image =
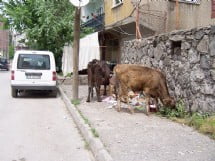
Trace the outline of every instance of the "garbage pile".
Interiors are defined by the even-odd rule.
[[[134,109],[135,110],[141,112],[146,112],[147,101],[146,98],[145,94],[142,92],[136,92],[130,91],[128,92],[129,100],[129,104],[128,106],[127,102],[122,100],[122,102],[124,102],[125,103],[121,103],[121,108],[128,108],[129,105],[133,107]],[[111,105],[106,108],[115,108],[117,105],[116,96],[114,95],[110,96],[109,96],[103,99],[102,101],[111,104]],[[157,112],[157,104],[156,106],[155,102],[153,98],[150,98],[149,104],[150,110],[150,112]]]

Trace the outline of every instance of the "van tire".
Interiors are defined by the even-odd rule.
[[[11,93],[13,98],[16,98],[17,96],[18,90],[13,88],[11,88]]]
[[[51,95],[53,95],[51,96],[56,98],[57,96],[57,90],[53,90]]]

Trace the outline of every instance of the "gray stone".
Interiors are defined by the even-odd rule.
[[[206,101],[202,100],[200,100],[199,103],[199,110],[197,111],[202,112],[206,112],[208,108],[208,103]]]
[[[205,112],[210,112],[208,111],[213,112],[215,111],[215,97],[212,98],[212,99],[208,101],[208,107],[209,109]]]
[[[186,35],[186,39],[189,40],[194,40],[194,36],[192,35]]]
[[[165,55],[164,50],[164,45],[162,44],[157,44],[159,45],[155,48],[154,52],[154,56],[157,61],[158,61],[164,58],[164,53]]]
[[[210,70],[211,76],[214,81],[215,81],[215,69],[211,69],[213,70]]]
[[[205,34],[203,30],[200,30],[196,32],[195,35],[195,39],[199,40],[202,39],[202,38]]]
[[[213,39],[210,43],[209,47],[210,53],[211,56],[215,56],[215,39]]]
[[[193,81],[198,82],[202,82],[205,77],[204,72],[200,69],[196,69],[198,70],[191,71],[190,80]]]
[[[141,41],[140,44],[141,47],[145,47],[147,44],[147,39],[146,41],[145,39]]]
[[[170,58],[168,57],[166,57],[163,62],[164,66],[170,66],[172,62]]]
[[[208,53],[209,49],[209,40],[208,36],[204,36],[203,38],[198,45],[197,48],[198,51],[204,53]]]
[[[183,42],[181,48],[182,50],[186,50],[191,48],[191,44],[187,42]]]
[[[168,55],[172,54],[172,50],[171,49],[167,49],[167,53]]]
[[[148,50],[148,53],[149,57],[153,58],[154,56],[154,49],[152,45],[151,44]]]
[[[215,34],[215,26],[211,26],[211,32],[209,33],[214,34]]]
[[[191,92],[194,94],[196,94],[200,92],[201,88],[197,82],[191,82]]]
[[[171,36],[169,39],[172,41],[182,41],[185,37],[186,36],[178,35],[173,35],[175,36]]]
[[[201,87],[201,91],[203,94],[212,95],[214,94],[214,86],[210,84],[205,83],[205,85],[204,83]]]
[[[190,63],[194,64],[199,62],[200,60],[200,56],[197,52],[197,51],[192,48],[191,48],[188,53],[188,59]]]
[[[209,69],[210,67],[210,62],[209,58],[205,55],[202,55],[200,59],[200,67],[203,69]]]
[[[212,69],[215,69],[215,58],[213,58],[212,61]]]
[[[167,41],[165,45],[166,45],[166,48],[171,48],[172,43],[170,42],[172,41]]]
[[[193,112],[197,112],[199,109],[199,104],[198,99],[194,99],[193,102],[193,103],[191,107],[191,111]]]
[[[198,46],[199,41],[195,40],[192,41],[192,46],[193,48],[197,48],[197,44]]]

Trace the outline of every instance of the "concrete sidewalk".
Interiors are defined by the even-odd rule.
[[[118,112],[109,104],[105,102],[98,102],[94,99],[91,103],[86,102],[88,91],[87,92],[88,86],[79,86],[79,96],[81,99],[81,104],[77,106],[77,110],[71,103],[72,91],[72,85],[59,85],[61,95],[83,136],[89,144],[92,151],[98,161],[176,161],[215,161],[215,141],[197,132],[191,128],[154,115],[147,116],[143,113],[136,113],[132,115],[127,112]],[[91,130],[94,129],[99,133],[99,137],[94,137]],[[89,123],[91,127],[88,126]]]

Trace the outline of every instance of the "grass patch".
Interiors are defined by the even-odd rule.
[[[185,109],[185,105],[184,105],[183,101],[180,100],[176,105],[176,109],[172,109],[165,107],[160,108],[160,109],[158,114],[162,116],[170,119],[179,123],[187,125],[192,127],[201,133],[206,134],[212,138],[215,139],[215,114],[202,113],[198,113],[196,112],[192,114],[188,113]]]
[[[91,128],[91,131],[94,136],[95,137],[99,137],[99,135],[95,128]]]
[[[72,75],[72,73],[67,73],[65,77],[71,77]]]
[[[85,124],[89,125],[91,131],[94,137],[99,137],[99,135],[95,128],[92,127],[90,122],[83,114],[79,109],[77,109],[79,113],[83,120],[84,120]]]
[[[74,99],[70,101],[72,102],[71,103],[76,106],[80,104],[80,100],[78,99]]]

